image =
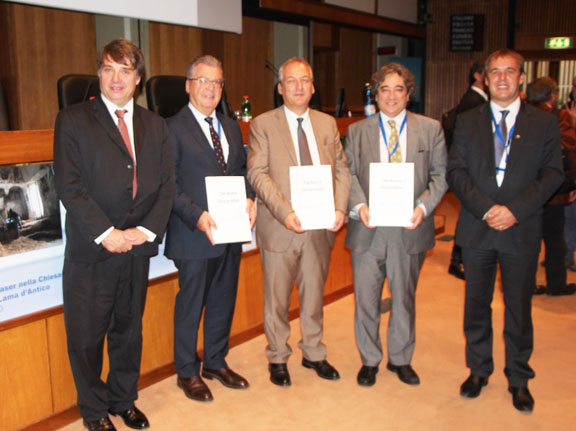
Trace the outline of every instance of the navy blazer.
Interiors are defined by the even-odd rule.
[[[522,103],[516,122],[504,179],[499,188],[497,184],[490,103],[485,103],[458,116],[452,148],[449,157],[447,178],[450,188],[462,202],[456,233],[456,245],[484,250],[491,249],[513,254],[531,254],[539,250],[541,239],[541,221],[542,207],[563,181],[564,176],[561,157],[560,135],[557,118],[550,114]],[[490,228],[483,218],[487,211],[495,204],[505,205],[514,215],[518,222],[506,231],[498,231]]]
[[[100,96],[92,100],[71,106],[59,112],[56,121],[54,135],[54,162],[56,191],[66,210],[66,259],[83,262],[96,262],[114,255],[93,241],[111,226],[121,229],[142,226],[156,234],[156,241],[133,247],[130,253],[149,256],[155,255],[164,232],[172,204],[174,188],[172,155],[168,130],[163,119],[155,114],[135,104],[133,119],[134,142],[137,162],[138,191],[132,199],[133,162],[115,123]]]
[[[211,245],[204,232],[197,229],[197,223],[202,213],[208,210],[205,182],[205,176],[246,176],[246,157],[240,128],[235,121],[225,116],[217,115],[229,145],[229,152],[225,174],[221,169],[211,144],[206,137],[188,105],[186,105],[175,115],[167,120],[172,140],[176,182],[176,191],[172,213],[169,221],[166,240],[165,255],[172,259],[204,259],[220,256],[225,250],[225,244]],[[254,193],[246,180],[246,190],[247,198],[254,199]],[[236,253],[241,253],[241,243],[231,245]]]

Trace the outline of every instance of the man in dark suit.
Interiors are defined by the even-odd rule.
[[[387,368],[398,375],[399,379],[406,384],[417,385],[421,381],[411,365],[415,342],[415,293],[420,271],[427,251],[434,247],[434,210],[447,189],[445,177],[446,163],[446,151],[443,133],[439,122],[407,111],[406,106],[415,87],[412,73],[399,63],[389,63],[371,76],[380,113],[350,126],[347,137],[346,155],[350,165],[352,181],[349,205],[351,213],[345,244],[351,249],[354,274],[355,312],[355,330],[357,344],[363,364],[357,376],[358,385],[370,386],[375,383],[378,366],[383,356],[379,332],[381,296],[386,277],[392,298],[387,341],[388,362]],[[413,163],[414,169],[413,215],[408,226],[373,226],[370,221],[370,171],[372,163]]]
[[[314,90],[312,69],[304,59],[294,57],[286,61],[280,68],[278,90],[284,100],[284,105],[257,117],[251,122],[248,156],[248,178],[258,197],[258,217],[256,232],[264,276],[264,327],[268,342],[266,351],[269,363],[270,380],[278,386],[290,386],[291,380],[286,363],[292,351],[287,342],[290,333],[289,316],[290,295],[295,281],[298,285],[302,339],[299,343],[303,353],[302,366],[314,370],[322,378],[333,380],[340,378],[338,372],[326,359],[326,345],[322,342],[323,322],[323,294],[335,232],[343,226],[350,187],[349,171],[334,118],[308,107]],[[304,230],[291,204],[290,179],[290,166],[311,165],[330,165],[332,174],[335,211],[334,224],[330,229]]]
[[[455,110],[455,115],[460,114],[476,107],[488,101],[488,95],[486,94],[485,79],[485,66],[483,62],[475,61],[470,68],[469,75],[470,86],[461,99]],[[460,247],[454,243],[451,256],[451,261],[449,267],[448,272],[460,279],[464,280],[465,276],[462,259],[462,252]],[[452,135],[454,131],[455,121],[453,122],[451,130],[447,132],[451,135],[445,139],[452,141]]]
[[[172,139],[176,181],[176,191],[173,210],[168,226],[165,255],[174,261],[178,269],[180,290],[176,298],[174,322],[174,361],[178,376],[177,383],[189,398],[199,401],[210,401],[214,398],[200,375],[201,361],[197,353],[197,342],[200,320],[204,313],[204,348],[202,376],[209,379],[217,379],[225,386],[237,389],[249,388],[247,380],[230,369],[225,360],[228,350],[230,332],[235,304],[242,247],[240,243],[228,244],[215,244],[211,229],[217,227],[208,210],[205,176],[246,176],[246,158],[240,129],[236,122],[229,118],[216,113],[215,109],[220,101],[224,84],[221,61],[207,54],[192,62],[187,69],[186,90],[189,95],[189,104],[167,121]],[[252,226],[255,219],[254,194],[246,181],[247,209]]]
[[[531,301],[541,240],[542,206],[562,182],[563,178],[558,123],[554,116],[522,103],[520,99],[520,87],[525,78],[522,55],[510,50],[500,50],[491,54],[486,63],[487,81],[491,102],[460,115],[457,121],[453,147],[450,152],[447,177],[450,188],[458,197],[462,204],[456,232],[456,243],[462,247],[466,277],[466,291],[464,325],[466,340],[466,362],[472,373],[459,389],[462,396],[472,398],[477,397],[493,371],[491,305],[498,264],[500,268],[505,307],[504,339],[506,346],[506,366],[504,370],[515,407],[522,411],[533,411],[534,401],[528,389],[528,380],[535,375],[528,363],[533,349],[533,330],[531,316]]]
[[[168,131],[162,118],[134,104],[133,96],[144,72],[144,57],[136,46],[125,40],[116,40],[104,46],[97,55],[101,95],[90,101],[72,106],[60,112],[56,121],[54,139],[54,164],[57,193],[66,209],[66,247],[63,274],[64,313],[69,355],[78,394],[78,405],[87,429],[94,431],[116,430],[108,416],[108,412],[122,417],[127,426],[137,429],[148,428],[148,420],[135,406],[142,348],[142,314],[144,309],[148,279],[149,257],[155,255],[169,216],[173,198],[173,163]],[[110,370],[106,382],[101,381],[103,346],[107,336]]]

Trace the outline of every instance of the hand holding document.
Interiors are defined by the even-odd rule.
[[[411,219],[414,212],[414,167],[413,163],[370,163],[370,193],[369,200],[370,224],[374,226],[399,226],[404,227],[412,225]]]
[[[335,210],[331,169],[331,165],[322,165],[318,166],[290,166],[291,204],[304,230],[325,229],[333,228],[335,221]]]
[[[217,228],[210,228],[215,244],[243,242],[252,241],[249,215],[246,210],[246,200],[245,179],[241,176],[211,176],[205,178],[209,214],[216,224]]]

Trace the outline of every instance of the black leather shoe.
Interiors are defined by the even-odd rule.
[[[238,389],[245,389],[249,387],[249,384],[247,380],[230,369],[231,368],[226,367],[218,370],[203,368],[202,373],[202,377],[209,379],[215,379],[221,382],[225,386],[229,388]]]
[[[545,293],[547,293],[547,287],[544,285],[537,285],[533,288],[532,293],[534,295],[541,295]]]
[[[214,400],[210,390],[200,376],[194,376],[189,378],[184,378],[178,377],[177,382],[178,387],[182,389],[187,397],[194,400],[202,402],[208,402]]]
[[[270,363],[269,366],[270,377],[270,381],[276,385],[281,386],[291,386],[291,381],[287,366],[285,363]]]
[[[412,365],[406,365],[398,366],[388,363],[387,365],[387,369],[397,374],[399,379],[403,382],[410,385],[416,385],[420,384],[420,380],[418,376],[411,366]]]
[[[117,431],[113,424],[110,420],[108,416],[107,416],[94,421],[89,421],[83,420],[83,424],[86,429],[90,431]]]
[[[458,263],[452,262],[451,263],[448,270],[449,273],[462,280],[465,280],[465,276],[464,267],[462,263]]]
[[[363,365],[360,370],[357,376],[357,383],[362,386],[371,386],[375,384],[376,380],[376,375],[378,372],[378,366],[369,366]]]
[[[488,382],[488,378],[481,377],[477,376],[471,374],[461,386],[460,391],[460,396],[467,398],[474,398],[478,397],[482,389],[482,387],[486,386]]]
[[[551,296],[556,296],[571,295],[575,293],[576,291],[576,284],[572,283],[566,285],[563,289],[554,291],[549,289],[547,290],[547,294]]]
[[[145,429],[150,427],[149,421],[143,413],[135,406],[122,412],[118,413],[109,410],[109,413],[115,416],[120,416],[123,420],[126,426],[135,429]]]
[[[327,360],[315,361],[311,361],[303,357],[302,361],[302,365],[306,368],[312,369],[316,371],[317,375],[322,378],[330,380],[336,380],[340,378],[340,376],[338,372],[333,366],[329,364]]]
[[[534,405],[534,400],[527,387],[522,387],[518,388],[514,387],[509,387],[509,391],[512,395],[513,399],[513,404],[516,409],[520,411],[527,412],[532,412]]]

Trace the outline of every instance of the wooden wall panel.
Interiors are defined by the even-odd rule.
[[[169,74],[184,75],[188,64],[197,56],[205,54],[214,55],[222,61],[226,85],[226,91],[229,102],[234,110],[239,110],[243,95],[249,95],[254,116],[273,108],[273,91],[274,79],[273,72],[266,68],[266,60],[273,62],[273,23],[269,21],[244,17],[243,22],[243,31],[241,35],[174,25],[150,23],[150,76],[161,74]]]
[[[575,26],[576,12],[576,3],[572,0],[523,0],[516,2],[516,36],[520,36],[524,34],[541,34],[552,33],[558,36],[563,36],[567,33],[573,34],[576,30]],[[532,49],[543,49],[543,46],[539,46]]]
[[[0,344],[1,348],[0,361],[0,429],[7,430],[13,430],[52,414],[52,404],[51,385],[45,321],[41,320],[26,325],[0,332]]]
[[[426,50],[426,115],[440,120],[443,113],[455,106],[468,87],[468,74],[469,68],[475,60],[482,60],[495,50],[506,47],[507,31],[508,1],[499,0],[456,0],[452,1],[438,0],[428,0],[427,5],[433,21],[427,25]],[[480,52],[453,52],[449,51],[450,29],[450,17],[455,14],[484,14],[485,18],[484,35],[484,49]]]
[[[149,27],[150,51],[149,55],[150,67],[148,77],[162,74],[185,75],[187,66],[192,59],[202,54],[202,38],[203,30],[197,28],[150,22]]]
[[[52,382],[53,408],[54,412],[58,412],[72,406],[76,403],[76,391],[69,361],[67,350],[66,337],[63,314],[60,314],[46,319],[48,339],[48,351],[50,359],[50,375]]]
[[[95,23],[93,15],[81,13],[0,2],[1,11],[5,16],[8,31],[11,36],[9,45],[2,44],[2,50],[9,49],[1,56],[8,59],[9,65],[0,70],[4,80],[5,69],[9,69],[6,88],[12,127],[19,129],[41,129],[53,127],[58,108],[56,84],[59,77],[68,73],[96,73]]]

